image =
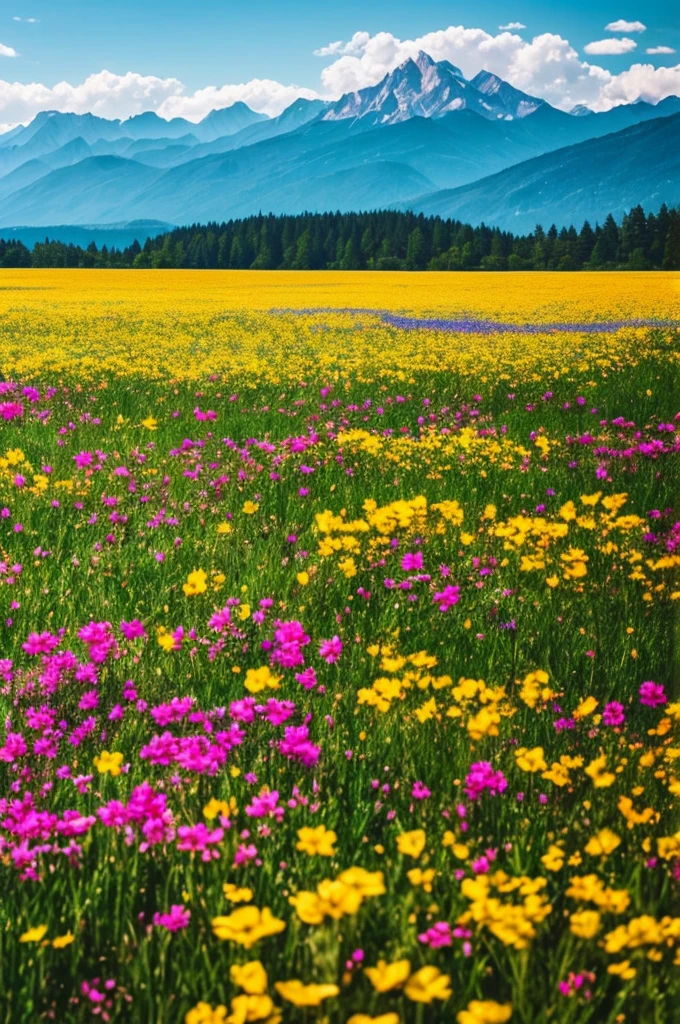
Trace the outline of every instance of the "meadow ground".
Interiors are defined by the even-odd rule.
[[[680,525],[678,511],[680,274],[464,274],[3,271],[0,280],[0,709],[0,1023],[108,1021],[152,1024],[276,1022],[518,1024],[674,1024],[680,1003]]]

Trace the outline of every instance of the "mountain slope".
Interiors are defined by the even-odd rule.
[[[448,61],[436,62],[427,54],[420,50],[415,60],[409,58],[377,84],[343,96],[323,114],[324,120],[340,120],[350,118],[366,118],[375,124],[390,124],[416,116],[425,117],[438,117],[450,111],[468,109],[490,119],[526,117],[543,105],[544,101],[531,97],[486,71],[482,71],[471,81],[467,81],[462,72]]]
[[[0,223],[4,225],[37,225],[46,223],[46,209],[50,210],[52,223],[75,224],[119,221],[122,206],[129,201],[130,193],[148,186],[161,172],[138,163],[113,156],[89,157],[71,167],[65,167],[54,171],[0,201]],[[49,200],[45,204],[46,193]]]
[[[419,212],[457,218],[472,223],[481,222],[519,232],[531,230],[536,224],[579,225],[586,219],[595,222],[609,212],[618,217],[638,203],[648,211],[656,211],[663,204],[680,204],[680,113],[666,118],[659,118],[529,160],[472,184],[419,197],[403,207]]]

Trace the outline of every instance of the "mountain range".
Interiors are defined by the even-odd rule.
[[[5,236],[56,224],[64,241],[71,226],[82,244],[84,232],[133,224],[142,242],[155,223],[183,224],[241,217],[260,212],[288,213],[397,207],[525,231],[538,222],[560,225],[600,219],[610,211],[620,214],[640,202],[649,210],[680,202],[680,98],[671,96],[655,105],[637,101],[598,114],[580,106],[567,113],[525,93],[483,69],[469,81],[455,65],[420,53],[384,77],[378,85],[347,94],[334,102],[299,99],[274,119],[253,111],[243,103],[213,111],[197,123],[179,117],[166,121],[151,110],[121,121],[84,114],[41,112],[29,123],[0,136],[0,225]]]

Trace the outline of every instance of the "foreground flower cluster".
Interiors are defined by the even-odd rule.
[[[430,333],[380,325],[362,309],[378,305],[369,277],[354,283],[355,314],[254,314],[249,292],[224,297],[227,320],[197,318],[201,336],[179,338],[172,299],[148,302],[159,356],[167,333],[170,365],[150,367],[148,340],[133,322],[112,322],[95,290],[63,303],[67,317],[32,354],[20,355],[20,334],[6,341],[8,379],[0,383],[0,701],[0,871],[3,877],[0,1022],[146,1021],[197,1024],[326,1020],[332,1024],[455,1021],[459,1024],[673,1021],[680,996],[680,668],[674,636],[680,599],[678,330],[666,327],[598,333],[446,337],[446,347]],[[568,293],[554,296],[538,322],[597,320],[598,311]],[[605,276],[601,318],[630,315],[628,301]],[[487,315],[528,323],[525,296],[512,311],[487,294]],[[15,294],[8,318],[18,324],[23,300],[48,318],[50,290],[40,297]],[[427,301],[419,293],[410,315],[446,311],[446,294]],[[282,304],[273,286],[256,308]],[[308,283],[299,307],[320,306]],[[647,315],[662,316],[664,302],[648,299]]]

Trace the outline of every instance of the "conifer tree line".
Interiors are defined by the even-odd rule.
[[[30,249],[18,240],[0,240],[0,267],[186,269],[391,270],[423,271],[428,270],[628,270],[680,269],[680,209],[668,209],[664,204],[657,214],[646,214],[641,206],[633,207],[618,224],[611,214],[594,227],[586,221],[580,229],[537,226],[529,235],[518,235],[482,224],[474,227],[456,220],[392,211],[287,215],[259,215],[226,222],[177,228],[121,250],[91,243],[87,248],[47,239]]]

